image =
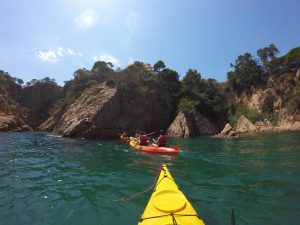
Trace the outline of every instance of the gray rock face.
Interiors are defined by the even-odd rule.
[[[70,106],[60,119],[58,123],[55,127],[54,131],[64,136],[71,137],[82,137],[89,138],[106,136],[110,136],[109,132],[105,130],[111,128],[111,115],[113,115],[113,112],[106,108],[109,108],[110,102],[116,93],[116,89],[111,89],[103,85],[101,86],[89,89],[83,94],[72,104]],[[109,111],[109,113],[105,112]]]
[[[190,122],[186,117],[186,116],[183,112],[179,112],[179,113],[173,122],[170,126],[167,132],[169,136],[176,137],[182,137],[186,138],[190,136],[192,131],[192,124],[190,124]]]
[[[109,87],[105,83],[85,90],[77,100],[67,107],[48,119],[39,129],[53,131],[65,137],[84,138],[92,139],[99,138],[105,138],[116,137],[121,131],[125,131],[129,133],[133,133],[137,130],[142,130],[151,132],[167,128],[173,116],[173,109],[169,102],[168,97],[158,92],[154,92],[148,95],[148,99],[130,96],[127,92],[120,93],[116,88]]]
[[[168,134],[169,136],[178,137],[182,137],[186,138],[191,136],[200,135],[210,134],[214,134],[218,133],[220,129],[216,123],[214,123],[207,118],[203,115],[199,113],[194,113],[190,114],[190,113],[179,112],[177,116],[173,122],[170,126],[168,130]]]

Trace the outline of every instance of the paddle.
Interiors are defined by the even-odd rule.
[[[235,214],[234,209],[232,209],[231,218],[231,225],[235,225]]]
[[[121,138],[118,142],[118,143],[116,144],[121,145],[127,142],[128,140],[129,139]]]
[[[152,136],[158,132],[155,131],[153,132],[152,132],[148,134],[145,135],[149,136]]]
[[[120,137],[120,139],[117,144],[120,145],[124,144],[125,143],[129,140],[129,138],[125,132],[123,133],[118,133],[118,134]]]

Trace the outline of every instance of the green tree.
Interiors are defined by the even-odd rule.
[[[82,80],[83,80],[87,79],[90,74],[90,71],[85,68],[81,69],[79,69],[75,71],[73,75],[75,79]]]
[[[153,68],[155,72],[158,72],[165,68],[165,65],[163,61],[161,60],[157,61],[154,65]]]
[[[93,66],[91,72],[93,73],[104,74],[113,72],[114,65],[112,63],[108,62],[101,61],[97,61]]]
[[[225,117],[227,108],[226,104],[225,96],[221,88],[217,83],[216,80],[210,78],[206,80],[202,78],[200,73],[196,70],[189,69],[186,74],[182,81],[181,93],[181,97],[179,105],[180,110],[194,111],[198,111],[208,116],[220,119]]]
[[[231,71],[227,73],[228,82],[232,89],[238,94],[239,94],[243,91],[247,91],[251,89],[253,87],[255,87],[266,84],[266,80],[263,74],[263,70],[261,66],[259,65],[257,60],[249,53],[245,53],[244,55],[239,55],[235,62],[235,65],[230,64],[234,69],[234,71]]]
[[[179,74],[175,71],[167,68],[165,69],[164,69],[158,73],[159,78],[162,83],[166,89],[168,89],[173,95],[177,95],[179,91],[180,87]]]
[[[291,50],[284,56],[283,63],[286,70],[287,71],[291,71],[293,72],[299,68],[300,68],[300,47],[298,47]]]
[[[193,97],[198,96],[199,91],[200,87],[201,79],[201,74],[196,70],[189,69],[186,74],[182,81],[182,91],[183,95],[193,98]]]
[[[268,45],[270,46],[257,50],[257,55],[260,57],[261,61],[263,64],[264,65],[268,62],[274,59],[275,57],[279,52],[278,48],[273,44]]]
[[[257,50],[257,55],[258,55],[260,59],[264,69],[266,73],[271,73],[277,69],[277,64],[275,63],[276,55],[278,55],[279,51],[277,47],[273,44],[268,45],[270,46]]]

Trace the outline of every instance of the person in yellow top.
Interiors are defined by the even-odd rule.
[[[134,139],[135,141],[139,140],[140,137],[142,132],[141,131],[137,131],[136,130]]]

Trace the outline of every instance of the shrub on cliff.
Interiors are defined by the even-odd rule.
[[[182,81],[181,93],[181,97],[179,105],[180,110],[185,111],[185,110],[189,111],[196,110],[208,116],[220,119],[224,119],[226,116],[226,112],[227,108],[226,103],[225,96],[221,87],[217,84],[216,80],[210,78],[206,80],[201,78],[201,74],[194,70],[189,69],[186,74]]]
[[[293,114],[294,113],[300,112],[300,91],[298,91],[290,100],[288,103],[287,110],[288,108],[288,112]]]
[[[258,121],[262,121],[265,119],[267,119],[273,123],[276,123],[278,119],[278,114],[276,113],[269,113],[259,112],[252,110],[247,109],[247,107],[241,103],[235,103],[231,114],[228,116],[228,120],[230,124],[234,127],[235,127],[238,119],[239,118],[243,115],[250,120],[253,124]]]
[[[267,113],[272,113],[273,111],[273,107],[275,99],[275,96],[273,94],[269,93],[265,96],[261,109],[262,109],[262,112]]]

